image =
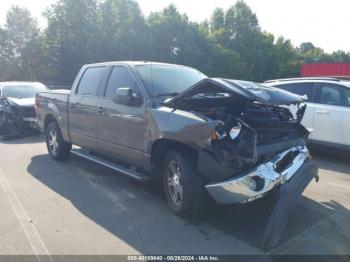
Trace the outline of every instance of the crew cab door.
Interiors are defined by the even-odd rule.
[[[138,165],[142,165],[143,161],[145,122],[145,102],[142,95],[141,90],[137,82],[137,79],[131,70],[126,66],[114,66],[111,70],[106,87],[98,102],[97,137],[97,146],[99,151],[115,159],[124,161]],[[118,88],[130,88],[132,92],[132,100],[128,103],[118,102],[116,98]]]
[[[89,149],[94,150],[96,146],[97,120],[98,113],[97,106],[98,97],[97,96],[97,92],[100,86],[106,67],[100,66],[102,67],[89,67],[85,69],[75,89],[71,93],[69,97],[68,108],[69,128],[69,132],[72,143]]]
[[[350,122],[347,120],[350,119],[350,89],[340,85],[328,83],[320,83],[318,87],[318,102],[315,106],[315,112],[314,131],[311,136],[311,139],[323,142],[350,146]]]

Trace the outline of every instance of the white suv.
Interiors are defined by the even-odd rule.
[[[271,80],[264,83],[265,85],[277,87],[305,97],[307,108],[303,119],[302,124],[311,131],[310,140],[311,143],[340,148],[345,149],[350,149],[350,82],[332,78],[296,78],[292,79]]]

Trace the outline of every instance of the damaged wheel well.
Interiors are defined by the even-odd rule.
[[[155,141],[152,147],[151,154],[151,161],[152,169],[156,170],[157,171],[161,170],[165,155],[170,150],[176,150],[189,152],[195,164],[196,167],[197,165],[197,151],[189,146],[183,143],[174,140],[168,139],[160,139],[156,141]]]
[[[46,116],[44,122],[44,130],[46,131],[47,128],[49,124],[53,122],[57,122],[56,118],[52,115],[50,114]]]

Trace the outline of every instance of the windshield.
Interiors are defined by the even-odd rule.
[[[39,83],[36,83],[31,85],[27,84],[22,84],[14,85],[16,84],[3,85],[2,92],[2,96],[5,97],[17,98],[21,99],[26,98],[34,98],[37,92],[40,91],[48,89],[44,85]]]
[[[147,65],[142,65],[136,66],[136,70],[140,75],[143,82],[149,94],[153,97],[161,97],[174,96],[182,92],[195,84],[203,79],[208,77],[199,71],[192,68],[182,66],[172,65],[159,65],[149,64]]]

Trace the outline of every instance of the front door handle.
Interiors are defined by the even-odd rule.
[[[76,108],[77,107],[76,104],[70,104],[71,109],[72,108]]]
[[[98,107],[98,112],[103,115],[105,112],[104,108],[102,107]]]
[[[326,110],[318,110],[320,111],[316,111],[316,113],[321,114],[330,114],[330,111]]]

